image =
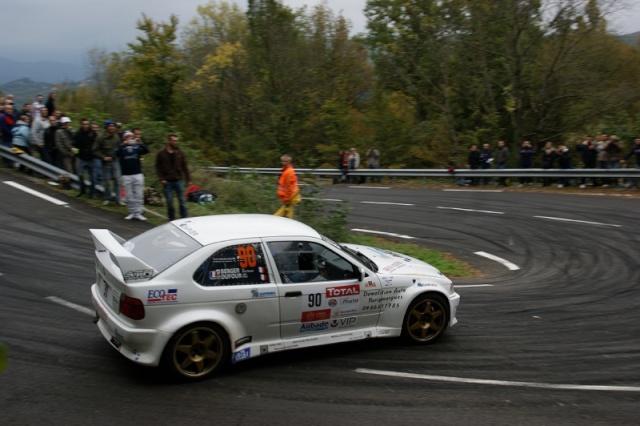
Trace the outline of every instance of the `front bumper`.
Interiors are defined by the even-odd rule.
[[[118,313],[115,316],[103,302],[99,295],[99,288],[95,283],[91,288],[93,305],[94,305],[98,319],[96,323],[100,331],[106,340],[125,357],[139,364],[151,366],[155,366],[159,365],[164,348],[172,335],[155,329],[149,329],[135,328],[125,324],[120,318]]]
[[[455,325],[458,321],[456,317],[457,308],[458,308],[460,301],[460,296],[459,294],[454,292],[448,296],[450,307],[450,319],[449,326],[451,326]]]

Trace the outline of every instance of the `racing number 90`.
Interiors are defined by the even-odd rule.
[[[315,294],[309,294],[308,297],[308,307],[316,307],[321,306],[322,302],[322,295],[321,293],[317,293]]]
[[[254,268],[257,264],[255,250],[253,246],[249,245],[245,246],[238,246],[237,253],[239,260],[239,266],[242,268]]]

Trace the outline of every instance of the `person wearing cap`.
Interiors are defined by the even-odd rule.
[[[55,141],[57,149],[62,161],[63,169],[70,173],[73,173],[74,142],[74,136],[71,129],[71,118],[64,116],[60,120],[60,127],[55,134]]]
[[[116,150],[116,156],[119,160],[120,168],[122,176],[122,183],[124,188],[126,199],[126,203],[129,214],[124,218],[127,220],[135,219],[142,220],[148,220],[143,215],[144,193],[144,176],[142,172],[141,156],[148,153],[149,151],[145,144],[134,139],[134,134],[130,131],[124,131],[122,138],[122,142]]]
[[[119,184],[120,175],[118,162],[115,161],[115,153],[121,141],[117,134],[116,122],[112,120],[105,120],[104,125],[105,131],[96,139],[94,151],[94,156],[102,160],[102,178],[104,190],[104,198],[103,205],[107,205],[111,201],[116,201],[118,204],[125,205],[120,198],[120,182]],[[113,192],[110,191],[112,186]]]

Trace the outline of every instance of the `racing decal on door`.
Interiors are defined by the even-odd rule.
[[[302,316],[301,323],[352,315],[359,311],[360,303],[360,288],[359,284],[330,287],[326,288],[324,293],[319,292],[310,294],[306,297],[302,297],[302,307],[301,305]]]

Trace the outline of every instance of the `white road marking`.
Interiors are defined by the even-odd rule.
[[[491,284],[476,284],[462,285],[458,285],[454,283],[454,285],[456,289],[461,288],[466,288],[485,287],[492,287],[495,285]]]
[[[87,308],[73,303],[59,298],[54,296],[49,296],[45,298],[57,304],[76,310],[80,312],[92,316],[96,313],[92,310]]]
[[[5,181],[4,183],[15,188],[23,191],[30,194],[60,206],[64,206],[68,205],[68,203],[39,192],[17,183],[12,181]]]
[[[361,186],[349,186],[349,188],[353,188],[370,189],[391,189],[391,187],[379,187],[373,186],[375,187],[369,186],[363,186],[359,185]]]
[[[492,190],[472,189],[443,189],[443,192],[475,192],[494,193],[498,193],[505,192],[502,190]]]
[[[607,226],[616,227],[622,227],[622,225],[610,224],[598,222],[589,221],[577,220],[565,218],[552,217],[542,216],[534,216],[534,218],[538,218],[552,220],[568,222],[579,223],[595,225]]]
[[[619,386],[587,385],[557,384],[529,382],[496,380],[476,379],[456,377],[418,374],[358,368],[354,372],[365,374],[381,375],[385,376],[447,382],[501,386],[534,388],[558,390],[577,390],[602,391],[640,392],[640,387],[632,386]]]
[[[383,235],[402,238],[405,239],[414,239],[414,237],[405,235],[386,232],[370,230],[361,229],[353,228],[355,229],[351,229],[351,231],[375,234]]]
[[[453,210],[482,213],[491,214],[497,214],[501,215],[506,214],[503,212],[492,211],[482,210],[468,209],[464,208],[446,207],[439,206],[438,209]]]
[[[389,205],[408,206],[414,206],[414,204],[403,203],[387,202],[381,202],[365,201],[361,201],[361,203],[366,204],[372,204]]]
[[[500,263],[507,267],[510,270],[518,270],[521,268],[520,267],[506,260],[491,254],[481,251],[479,251],[474,253],[474,254],[485,257]]]

